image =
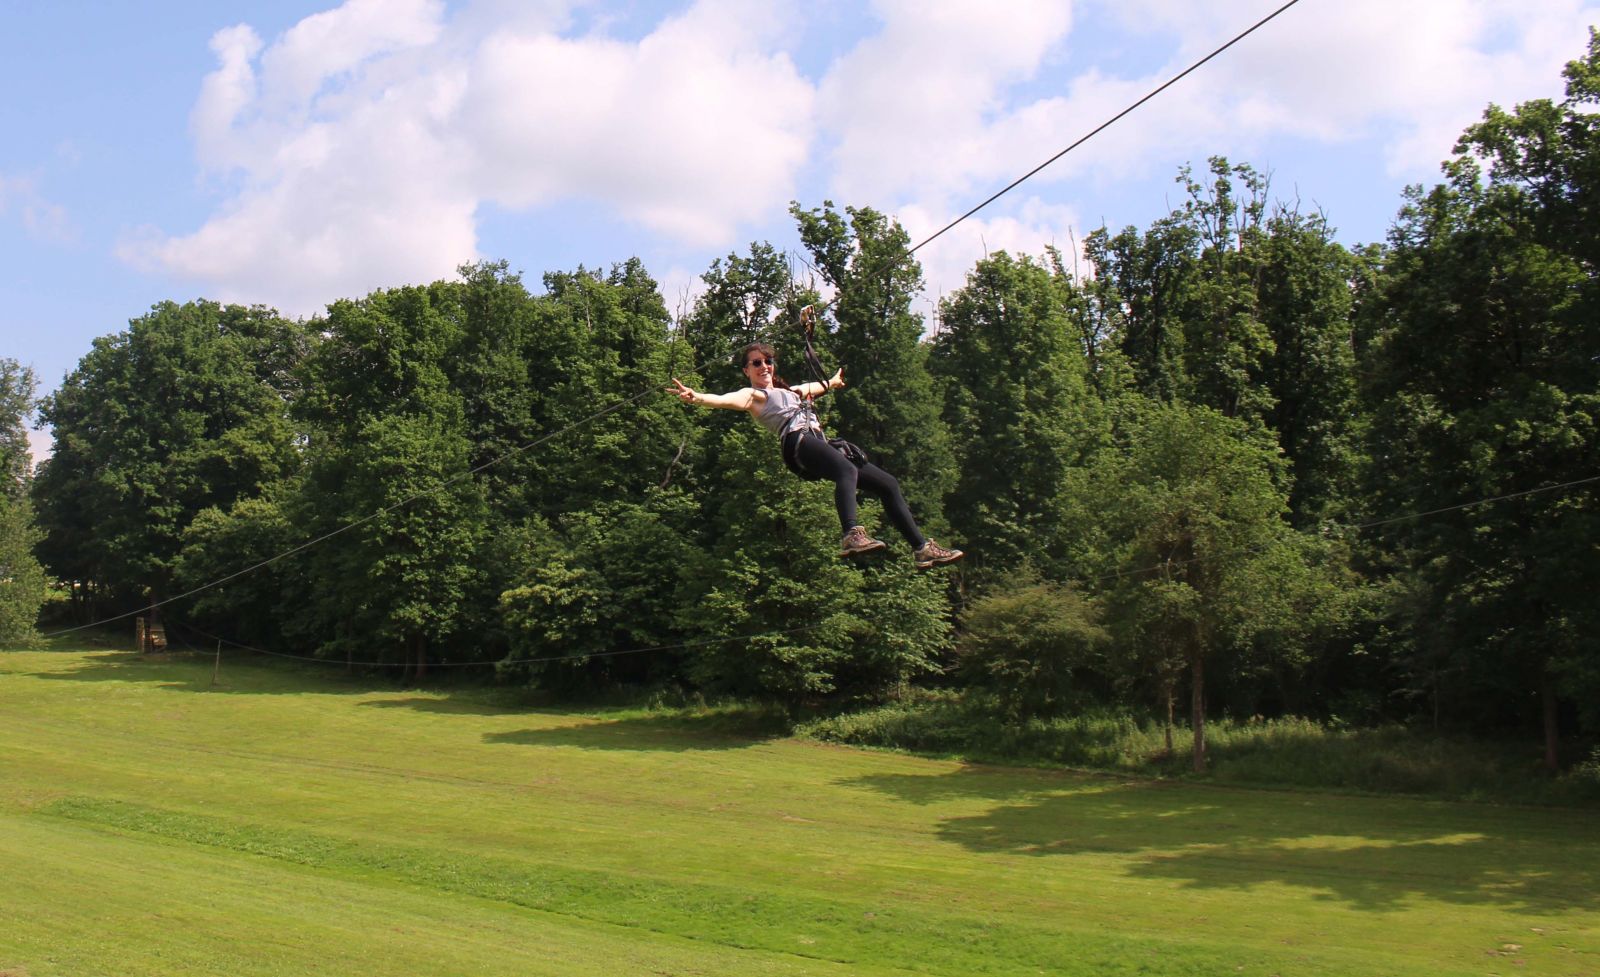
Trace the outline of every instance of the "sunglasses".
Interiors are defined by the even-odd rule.
[[[753,366],[757,367],[764,366],[775,366],[775,360],[759,358],[759,357],[748,360],[745,365],[748,367]]]

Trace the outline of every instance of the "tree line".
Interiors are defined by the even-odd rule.
[[[1586,56],[1566,67],[1567,97],[1490,110],[1463,135],[1439,185],[1408,188],[1386,243],[1347,249],[1324,216],[1274,202],[1266,175],[1221,157],[1179,173],[1183,204],[1148,227],[1095,231],[1077,254],[987,255],[928,323],[911,311],[922,282],[902,227],[871,208],[791,207],[804,251],[798,262],[763,242],[712,263],[693,307],[672,316],[641,263],[546,274],[536,294],[502,261],[463,266],[458,279],[377,291],[298,322],[261,307],[165,303],[99,341],[39,410],[56,434],[55,453],[30,477],[5,432],[0,575],[13,595],[33,550],[85,621],[214,585],[167,607],[169,618],[248,644],[342,661],[403,664],[417,680],[439,664],[485,663],[501,678],[565,692],[642,683],[790,701],[870,702],[922,682],[992,697],[1001,718],[1043,715],[1106,702],[1188,721],[1201,767],[1207,710],[1538,731],[1554,768],[1563,735],[1600,732],[1600,648],[1596,648],[1600,464],[1600,222],[1600,42],[1592,32]],[[798,310],[827,296],[817,344],[851,384],[823,401],[825,422],[900,477],[921,523],[970,552],[958,573],[917,575],[906,558],[855,566],[837,559],[830,487],[794,479],[767,434],[734,413],[690,411],[664,391],[671,376],[714,390],[742,385],[733,356],[755,338],[777,346],[780,371],[801,380]],[[5,417],[25,417],[33,380],[7,361]]]

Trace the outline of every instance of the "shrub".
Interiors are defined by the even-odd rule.
[[[1016,719],[1057,715],[1069,704],[1082,676],[1097,666],[1107,641],[1096,604],[1069,587],[1047,582],[1032,581],[974,601],[965,618],[965,632],[956,647],[965,679],[972,685],[992,691],[1006,716]]]
[[[1230,784],[1439,796],[1470,800],[1543,804],[1580,804],[1600,800],[1600,750],[1555,780],[1543,772],[1527,746],[1389,725],[1363,729],[1333,728],[1304,717],[1241,721],[1223,717],[1208,723],[1212,764],[1204,779]],[[1159,776],[1193,777],[1186,760],[1166,754],[1161,723],[1104,710],[998,722],[993,694],[969,691],[937,694],[808,723],[796,730],[802,736],[869,747],[898,749],[982,761],[1056,765]]]

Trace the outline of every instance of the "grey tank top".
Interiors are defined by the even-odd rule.
[[[755,416],[759,423],[781,439],[793,432],[809,429],[821,430],[812,406],[799,395],[792,391],[774,387],[766,391],[767,397],[760,411]]]

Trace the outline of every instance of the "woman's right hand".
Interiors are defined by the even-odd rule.
[[[676,388],[674,392],[685,404],[695,404],[697,396],[696,392],[682,383],[675,377],[671,379]]]

